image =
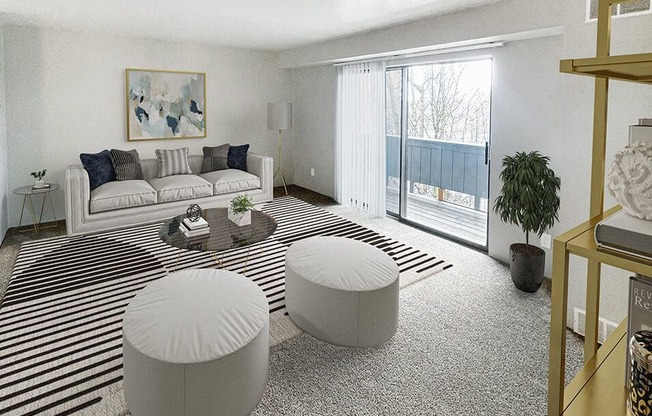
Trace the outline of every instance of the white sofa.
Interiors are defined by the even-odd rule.
[[[153,222],[182,214],[190,204],[197,203],[202,208],[227,207],[231,199],[236,195],[245,193],[252,197],[254,205],[270,201],[273,197],[273,158],[247,153],[247,172],[231,169],[195,175],[174,175],[158,179],[158,159],[141,159],[144,180],[113,181],[102,185],[91,192],[88,174],[81,164],[69,166],[66,171],[65,190],[66,219],[67,235],[75,235],[96,232]],[[203,156],[189,155],[189,163],[193,172],[200,172]]]

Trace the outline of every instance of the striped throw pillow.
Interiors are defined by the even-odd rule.
[[[117,181],[132,180],[144,180],[138,152],[134,149],[129,151],[125,151],[116,149],[110,149],[110,156],[114,169]]]
[[[156,149],[155,151],[159,166],[159,170],[158,174],[159,178],[174,175],[187,174],[191,174],[193,173],[189,165],[188,156],[189,149],[186,147],[184,148],[168,150],[164,149]]]

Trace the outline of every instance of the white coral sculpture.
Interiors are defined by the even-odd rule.
[[[652,220],[652,142],[640,141],[632,145],[627,146],[616,154],[609,173],[607,183],[609,192],[622,206],[627,213],[638,218]]]

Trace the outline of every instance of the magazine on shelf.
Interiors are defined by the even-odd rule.
[[[625,387],[629,388],[630,366],[630,362],[629,341],[635,332],[643,330],[652,330],[652,278],[638,274],[630,277],[629,286],[629,300],[627,330],[627,356],[625,376]]]
[[[197,221],[193,222],[189,218],[185,218],[183,219],[183,223],[186,227],[186,228],[190,230],[194,230],[203,228],[207,228],[210,226],[204,218],[200,217]]]

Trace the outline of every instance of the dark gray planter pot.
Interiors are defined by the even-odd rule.
[[[515,243],[510,246],[510,271],[513,282],[517,288],[523,291],[532,293],[538,290],[543,280],[545,267],[545,251],[532,245],[527,246],[521,243]]]

